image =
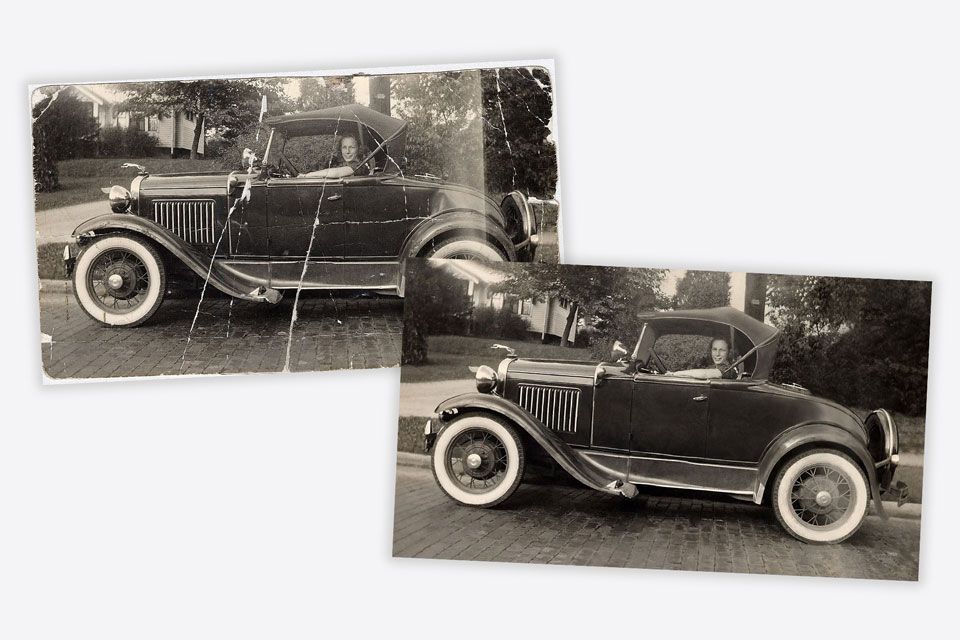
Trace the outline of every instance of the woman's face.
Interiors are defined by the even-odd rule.
[[[341,153],[344,161],[349,162],[356,159],[358,150],[358,145],[356,140],[351,137],[344,137],[341,142]]]
[[[714,364],[717,365],[726,364],[729,353],[729,347],[726,341],[721,339],[713,341],[711,345],[711,357]]]

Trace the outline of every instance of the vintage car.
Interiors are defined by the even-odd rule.
[[[889,489],[899,461],[897,426],[888,411],[877,409],[864,420],[852,411],[796,385],[774,384],[767,380],[777,352],[778,330],[731,307],[705,310],[656,312],[640,316],[642,329],[631,352],[615,349],[617,362],[587,362],[523,359],[512,353],[495,369],[483,365],[476,370],[477,392],[457,396],[440,404],[425,428],[425,444],[438,485],[451,499],[468,506],[489,507],[505,501],[520,484],[526,461],[550,459],[578,481],[599,491],[633,497],[639,485],[715,492],[771,506],[780,524],[793,536],[811,543],[838,543],[855,533],[863,522],[871,499],[882,517],[881,493]],[[694,346],[706,353],[715,337],[724,337],[737,356],[722,369],[733,373],[712,379],[680,377],[668,351]],[[906,499],[907,487],[898,481],[893,491],[900,502]]]
[[[151,175],[141,166],[129,189],[117,185],[108,190],[112,212],[84,222],[73,233],[75,242],[67,245],[63,255],[80,306],[94,319],[108,326],[137,326],[152,316],[173,284],[195,286],[200,281],[239,299],[276,303],[288,289],[358,290],[404,295],[403,264],[408,257],[471,258],[492,261],[531,261],[538,240],[537,220],[522,192],[508,193],[499,204],[478,191],[428,175],[405,176],[402,169],[407,123],[358,104],[265,119],[262,139],[267,141],[261,162],[253,153],[244,153],[249,165],[244,172]],[[298,167],[294,160],[318,159],[323,169],[335,136],[354,135],[366,152],[360,163],[370,171],[335,179],[299,175],[311,167]]]

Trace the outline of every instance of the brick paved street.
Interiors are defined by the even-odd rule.
[[[239,301],[207,294],[188,346],[187,338],[200,296],[165,300],[148,324],[132,329],[103,328],[81,311],[71,291],[42,291],[40,298],[41,331],[52,338],[53,343],[40,345],[44,369],[51,378],[97,378],[175,374],[205,374],[282,371],[284,365],[293,295],[276,306]],[[393,366],[399,364],[402,324],[402,300],[391,298],[345,298],[306,292],[301,298],[291,351],[291,371],[306,371]]]
[[[868,518],[858,533],[840,545],[807,545],[783,533],[770,510],[730,499],[719,501],[663,495],[641,495],[632,501],[577,486],[523,483],[512,497],[495,509],[461,507],[445,496],[437,486],[429,469],[398,465],[394,533],[394,556],[409,557],[645,568],[917,580],[920,520]]]

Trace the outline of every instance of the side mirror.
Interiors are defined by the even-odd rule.
[[[618,339],[614,344],[612,348],[612,359],[618,362],[625,361],[628,353],[627,349]]]

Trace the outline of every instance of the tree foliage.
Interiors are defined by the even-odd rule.
[[[405,279],[408,284],[405,291],[403,343],[401,364],[419,365],[426,362],[428,355],[427,336],[443,333],[467,333],[472,306],[464,288],[460,287],[463,283],[445,273],[442,264],[425,259],[407,260]]]
[[[214,130],[222,137],[228,139],[237,137],[257,123],[260,111],[262,95],[266,95],[272,113],[283,113],[289,105],[282,88],[282,78],[250,78],[246,79],[209,79],[185,81],[165,81],[134,83],[123,88],[130,93],[120,109],[144,115],[171,117],[178,112],[192,112],[196,118],[196,130],[191,146],[191,159],[197,158],[199,142],[206,130]]]
[[[673,297],[673,308],[678,309],[703,309],[727,306],[730,304],[730,279],[729,274],[725,272],[688,270],[677,282],[675,295]]]
[[[545,70],[537,68],[505,68],[402,75],[392,88],[399,116],[410,122],[406,152],[411,173],[429,173],[497,195],[516,189],[540,197],[551,197],[555,194],[557,175],[555,149],[548,126],[552,115],[552,96],[549,76]]]
[[[91,156],[96,152],[99,125],[91,113],[89,104],[80,100],[65,88],[53,87],[51,93],[33,107],[33,129],[35,137],[41,131],[50,154],[57,161],[66,159]]]
[[[352,76],[327,76],[322,78],[312,77],[301,78],[298,82],[300,94],[296,101],[297,111],[311,111],[355,103],[355,96]]]
[[[545,263],[533,265],[507,266],[508,279],[496,288],[523,299],[544,300],[548,297],[555,299],[563,298],[571,304],[570,318],[574,309],[583,317],[589,318],[596,331],[594,343],[597,356],[604,357],[609,354],[609,346],[618,338],[633,339],[639,334],[640,325],[636,314],[665,306],[665,301],[659,288],[664,272],[659,269],[628,269],[616,267],[576,266]],[[569,334],[569,325],[563,335]]]
[[[773,320],[782,333],[778,358],[772,375],[775,380],[798,382],[812,390],[850,405],[865,408],[883,407],[921,416],[925,412],[929,345],[931,283],[927,282],[802,276],[771,276],[768,298]]]

